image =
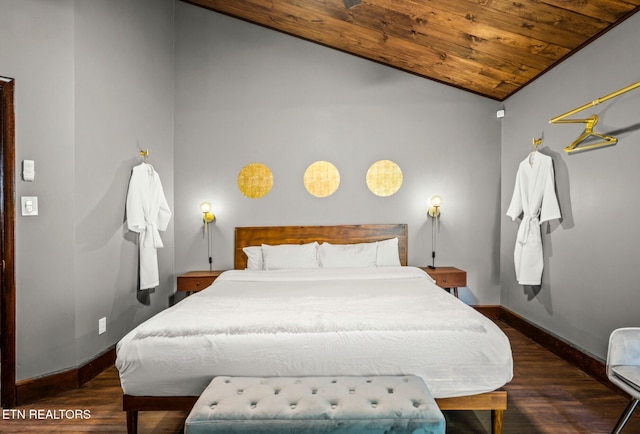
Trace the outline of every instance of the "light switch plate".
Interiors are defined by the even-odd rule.
[[[34,216],[38,215],[38,197],[21,197],[21,204],[22,216]]]
[[[34,181],[35,175],[35,164],[34,160],[23,160],[23,171],[22,175],[24,181],[28,181],[30,182]]]
[[[101,334],[105,333],[106,331],[106,317],[102,317],[104,318],[100,318],[98,324],[98,333]]]

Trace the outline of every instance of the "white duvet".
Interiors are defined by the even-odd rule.
[[[117,344],[117,363],[124,392],[131,395],[174,396],[198,396],[215,375],[253,376],[334,375],[420,375],[436,397],[462,396],[496,390],[512,378],[512,362],[510,346],[506,336],[489,320],[435,285],[430,277],[420,269],[411,267],[381,267],[377,268],[261,271],[236,270],[223,273],[212,286],[189,297],[138,326]]]

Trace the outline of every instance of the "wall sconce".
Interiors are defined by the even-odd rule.
[[[428,211],[428,215],[432,218],[432,265],[427,266],[432,269],[435,269],[436,245],[436,240],[438,228],[438,222],[440,214],[440,209],[442,202],[442,198],[437,195],[433,195],[430,201],[430,207]]]
[[[442,198],[437,195],[432,196],[432,197],[430,201],[430,205],[431,205],[428,212],[431,217],[435,218],[439,216],[440,212],[440,207],[442,203]]]
[[[215,217],[213,213],[211,211],[211,204],[208,202],[202,202],[200,205],[200,209],[203,214],[203,221],[205,224],[205,228],[210,223],[214,221]]]
[[[211,235],[208,229],[208,225],[214,221],[215,217],[211,210],[211,204],[208,202],[202,202],[200,205],[200,209],[203,214],[203,221],[204,225],[203,229],[205,234],[207,235],[207,246],[209,267],[209,271],[212,271],[211,241]]]

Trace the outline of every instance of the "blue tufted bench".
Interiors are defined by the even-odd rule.
[[[187,418],[185,425],[185,434],[220,433],[311,433],[370,434],[384,433],[403,434],[445,434],[445,419],[422,379],[415,376],[327,377],[277,377],[267,378],[222,376],[214,378],[199,398]]]

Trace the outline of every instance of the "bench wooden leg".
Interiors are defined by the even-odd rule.
[[[138,411],[134,410],[127,410],[126,413],[127,433],[130,434],[137,434],[138,416]]]
[[[492,433],[493,434],[501,434],[502,432],[504,416],[504,410],[491,410]]]

